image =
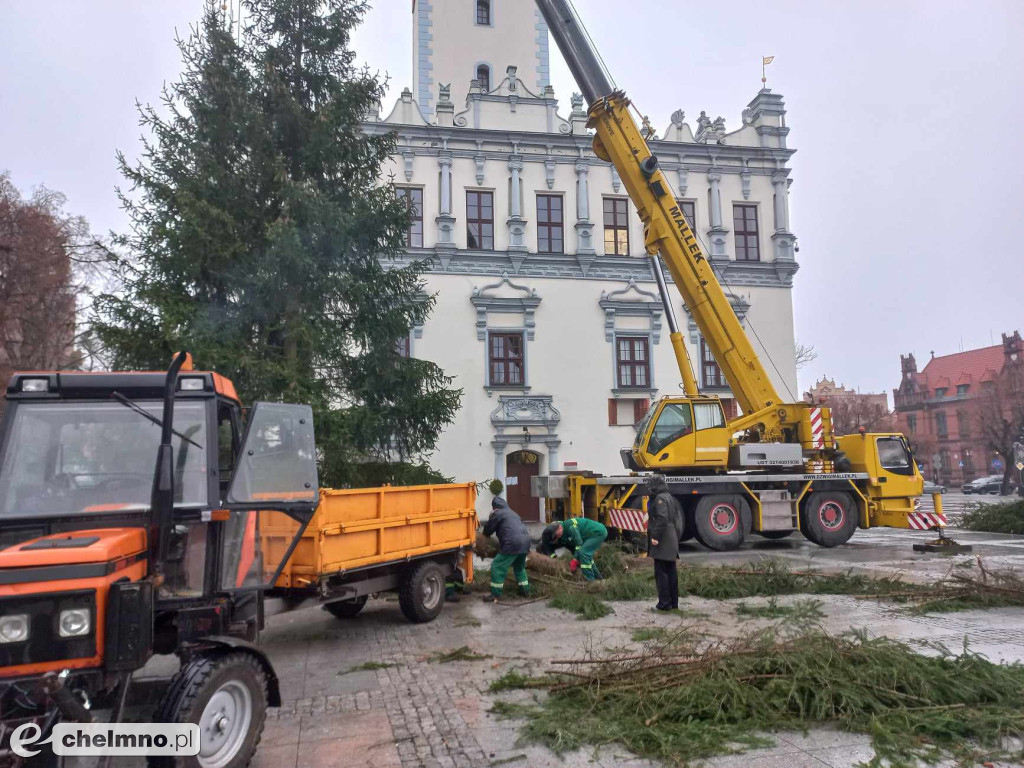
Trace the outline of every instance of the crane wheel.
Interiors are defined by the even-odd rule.
[[[751,515],[748,503],[744,497],[737,494],[704,495],[696,504],[693,513],[695,534],[700,543],[712,550],[725,551],[736,549],[742,544],[751,525]]]
[[[801,529],[806,538],[819,546],[831,548],[846,543],[857,529],[856,507],[850,494],[843,492],[823,491],[811,493],[801,507]]]
[[[679,500],[683,510],[683,529],[679,540],[681,544],[691,540],[696,537],[696,530],[694,518],[694,511],[691,505],[685,504],[681,498]]]

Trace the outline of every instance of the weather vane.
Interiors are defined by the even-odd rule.
[[[762,76],[761,80],[762,84],[762,88],[766,86],[766,76],[765,67],[770,64],[771,64],[774,59],[774,56],[764,56],[762,59]]]

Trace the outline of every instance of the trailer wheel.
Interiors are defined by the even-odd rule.
[[[193,723],[200,727],[200,753],[190,758],[149,757],[149,765],[156,767],[198,766],[202,768],[244,768],[249,765],[262,736],[267,708],[267,678],[260,661],[250,653],[206,654],[195,657],[178,672],[166,692],[154,716],[154,722]]]
[[[776,530],[772,531],[760,531],[756,533],[766,539],[773,540],[779,540],[787,538],[795,532],[794,530]]]
[[[737,494],[705,495],[696,504],[693,515],[696,538],[705,546],[716,551],[724,551],[736,549],[743,543],[746,533],[749,529],[751,517],[749,507],[745,498]]]
[[[325,604],[323,608],[337,618],[342,619],[348,619],[353,618],[358,615],[368,602],[368,595],[364,595],[351,600],[341,600]]]
[[[805,502],[801,511],[802,531],[808,539],[819,546],[831,548],[846,543],[854,533],[857,527],[856,508],[851,495],[844,492],[824,491],[811,493]]]
[[[408,568],[399,590],[399,602],[402,612],[407,619],[416,623],[425,623],[431,621],[439,615],[444,605],[446,580],[444,570],[436,562],[425,561]]]

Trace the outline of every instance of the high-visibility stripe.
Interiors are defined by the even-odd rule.
[[[583,564],[581,567],[584,569],[588,570],[592,568],[592,564]]]
[[[523,582],[518,582],[518,586],[529,586],[529,582],[527,581],[521,581]]]
[[[503,583],[497,583],[491,582],[490,587],[498,589],[502,589],[504,585]]]

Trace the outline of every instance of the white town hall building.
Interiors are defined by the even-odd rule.
[[[430,464],[460,482],[502,479],[511,505],[527,520],[541,517],[541,503],[529,498],[529,476],[575,467],[610,474],[622,470],[618,449],[633,442],[633,425],[657,397],[682,391],[663,312],[644,250],[641,224],[613,168],[593,155],[582,98],[573,94],[570,115],[563,117],[548,78],[551,49],[547,28],[533,0],[413,0],[413,82],[389,112],[367,116],[367,132],[398,131],[398,150],[386,170],[415,211],[416,220],[408,235],[409,259],[432,259],[424,290],[438,297],[431,318],[408,339],[409,354],[438,363],[464,391],[462,410],[444,433]],[[752,341],[782,392],[797,393],[792,304],[795,240],[788,223],[789,157],[783,98],[765,88],[742,111],[742,124],[734,132],[700,114],[692,127],[680,109],[651,143],[721,278],[742,322],[757,331]],[[686,342],[701,389],[727,398],[727,415],[736,413],[727,385],[691,320]],[[673,290],[680,327],[688,325],[682,298]],[[484,492],[480,511],[490,508]]]

